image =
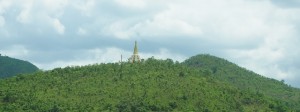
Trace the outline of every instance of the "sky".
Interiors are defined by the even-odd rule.
[[[43,70],[50,70],[54,68],[78,65],[84,65],[98,63],[104,63],[119,62],[121,53],[124,58],[128,58],[133,52],[134,41],[138,42],[140,56],[145,59],[152,56],[159,59],[163,59],[170,58],[181,62],[192,56],[199,54],[209,54],[224,58],[241,66],[267,77],[279,80],[283,80],[288,84],[295,87],[300,87],[300,49],[300,0],[0,0],[0,54],[29,61]]]

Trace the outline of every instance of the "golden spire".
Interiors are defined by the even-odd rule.
[[[137,41],[135,41],[134,52],[135,55],[139,55],[138,54]]]
[[[139,58],[138,52],[137,41],[135,41],[134,50],[133,55],[129,58],[129,62],[135,63],[136,62],[140,62],[140,56]]]

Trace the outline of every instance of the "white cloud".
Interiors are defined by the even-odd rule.
[[[9,0],[1,0],[0,3],[0,15],[6,12],[7,8],[11,6],[11,1]]]
[[[128,33],[131,34],[139,34],[133,36],[141,36],[160,37],[164,37],[166,38],[174,36],[185,36],[192,37],[201,36],[202,32],[201,28],[199,26],[193,25],[187,22],[188,21],[180,20],[175,18],[171,18],[163,14],[158,14],[151,20],[147,20],[143,22],[137,24],[130,29],[129,29]]]
[[[300,55],[299,51],[295,51],[296,47],[300,42],[297,36],[299,34],[293,22],[296,18],[300,19],[294,15],[298,13],[298,10],[282,9],[271,9],[270,13],[268,18],[260,18],[264,20],[264,29],[257,28],[262,31],[257,31],[262,39],[263,37],[263,42],[257,46],[253,49],[246,49],[232,48],[235,50],[228,50],[227,55],[233,54],[234,56],[227,57],[235,60],[239,60],[235,62],[247,68],[265,76],[275,78],[279,80],[284,79],[289,83],[294,79],[297,74],[293,69],[285,69],[286,66],[290,66],[289,68],[294,66],[286,65],[282,65],[285,63],[293,63],[293,61],[289,61],[289,59],[297,58],[293,55]],[[248,34],[244,33],[242,34],[250,35],[255,33]],[[249,39],[255,39],[254,37]]]
[[[1,54],[6,55],[12,57],[23,59],[27,56],[31,54],[30,53],[28,49],[24,46],[20,45],[12,45],[10,48],[1,50]]]
[[[50,15],[52,15],[56,17],[62,15],[62,14],[64,11],[69,2],[68,0],[41,0],[43,1],[39,1],[42,3],[37,5],[41,5],[43,7],[42,10],[46,12]]]
[[[221,2],[217,0],[207,1],[200,1],[188,0],[190,1],[179,2],[181,1],[167,2],[162,3],[167,8],[151,15],[149,18],[141,20],[135,21],[132,25],[127,23],[132,21],[122,20],[121,25],[119,21],[111,24],[113,30],[111,30],[112,34],[115,33],[115,36],[122,38],[129,38],[142,36],[145,37],[154,37],[167,38],[176,36],[195,37],[204,37],[212,35],[218,40],[220,38],[226,40],[231,39],[235,39],[244,40],[242,39],[250,40],[264,35],[264,33],[268,28],[273,26],[268,25],[268,17],[273,15],[274,7],[268,2],[245,1],[237,0],[232,0],[228,2]],[[131,2],[127,2],[123,0],[125,3],[132,4]],[[140,2],[146,2],[145,0]]]
[[[128,8],[132,8],[141,9],[145,7],[146,5],[146,0],[115,0],[116,3],[120,5]]]
[[[10,8],[11,12],[16,12],[20,13],[16,16],[16,20],[21,23],[26,24],[34,25],[35,24],[43,24],[48,21],[48,18],[57,18],[61,17],[64,13],[64,11],[68,5],[68,0],[45,0],[39,1],[32,0],[28,0],[24,1],[13,1],[12,3],[12,7],[15,8],[16,7],[20,9],[11,9]],[[54,22],[56,21],[55,19]],[[45,18],[46,16],[46,20]]]
[[[54,29],[60,34],[64,34],[65,30],[65,26],[62,24],[61,23],[58,19],[53,19],[53,20],[52,24]]]
[[[100,49],[98,48],[81,51],[77,52],[78,53],[74,56],[71,56],[69,57],[73,59],[69,61],[62,60],[58,60],[51,63],[40,63],[36,62],[36,65],[39,66],[39,67],[47,70],[59,67],[74,66],[86,65],[90,64],[101,63],[118,62],[120,59],[120,55],[123,54],[128,54],[128,52],[121,49],[112,47],[113,48],[108,48]]]
[[[68,0],[44,0],[42,1],[44,6],[48,9],[54,10],[62,8],[68,4]]]
[[[24,46],[34,46],[25,49],[40,48],[44,52],[50,49],[49,46],[42,46],[36,43],[50,42],[54,45],[61,42],[52,39],[53,28],[61,36],[85,36],[91,37],[84,40],[84,38],[71,40],[75,43],[81,43],[75,46],[69,45],[61,45],[62,47],[74,52],[80,48],[91,50],[78,53],[79,57],[72,57],[72,61],[61,59],[63,57],[54,57],[50,60],[51,64],[37,61],[42,67],[49,68],[74,64],[85,64],[95,62],[105,62],[104,58],[110,61],[119,60],[119,53],[130,56],[132,53],[118,48],[106,48],[110,46],[125,47],[119,43],[137,40],[145,42],[149,51],[141,52],[141,56],[146,57],[173,58],[177,60],[183,60],[188,56],[204,52],[214,54],[232,60],[236,63],[268,77],[279,79],[283,78],[288,82],[300,82],[300,77],[297,76],[298,70],[294,68],[300,65],[298,59],[300,52],[298,49],[300,41],[298,32],[300,28],[300,8],[296,7],[286,8],[293,4],[278,5],[278,1],[274,4],[273,0],[229,0],[225,1],[219,0],[134,0],[115,0],[111,1],[97,0],[88,0],[84,1],[78,0],[43,0],[41,1],[29,0],[24,1],[0,0],[0,27],[6,27],[1,30],[1,37],[0,46],[8,43],[12,46],[16,44]],[[91,41],[99,41],[99,45],[90,45]],[[19,52],[23,55],[30,55],[30,52],[26,54],[24,49]],[[21,27],[13,22],[25,23]],[[35,37],[47,37],[39,40]],[[68,27],[68,33],[65,32]],[[34,39],[35,41],[29,42]]]
[[[19,21],[21,23],[26,24],[24,23],[29,23],[31,21],[30,8],[26,9],[25,9],[21,11],[19,15],[18,15],[16,19],[18,20],[16,21]]]
[[[125,30],[129,28],[128,22],[127,24],[126,21],[116,21],[107,26],[103,28],[102,32],[101,30],[102,35],[106,35],[115,37],[121,39],[127,39],[131,38],[133,34],[131,33],[133,32],[128,32]]]
[[[194,37],[201,36],[203,32],[200,26],[190,23],[186,20],[176,19],[176,17],[169,16],[169,12],[160,12],[160,13],[153,15],[153,17],[146,19],[132,22],[131,20],[119,20],[114,22],[108,26],[104,28],[102,32],[105,34],[114,36],[114,37],[122,39],[128,39],[138,37],[149,37],[156,38],[154,37],[164,38],[168,38],[174,36],[179,36]]]
[[[269,11],[272,10],[272,6],[271,6],[266,2],[247,1],[237,0],[232,0],[224,2],[221,2],[217,0],[207,1],[192,1],[184,2],[176,4],[171,4],[170,9],[166,13],[167,17],[174,20],[174,18],[186,21],[202,30],[204,36],[197,35],[206,38],[208,38],[207,36],[211,36],[210,38],[214,38],[214,39],[219,41],[220,39],[225,41],[234,39],[238,39],[240,41],[257,38],[258,36],[262,36],[266,28],[268,27],[266,23],[264,23],[268,21],[266,17],[270,15]]]
[[[74,3],[73,3],[75,8],[79,9],[83,15],[87,16],[91,16],[91,12],[92,13],[96,3],[95,0],[87,0],[85,1],[74,1]]]

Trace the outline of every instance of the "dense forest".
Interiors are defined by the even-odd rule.
[[[223,59],[208,55],[197,55],[187,60],[182,63],[176,62],[170,59],[162,60],[151,58],[144,60],[140,63],[106,63],[83,66],[75,66],[63,68],[58,68],[48,71],[39,71],[34,73],[18,75],[12,78],[0,79],[0,111],[47,111],[51,112],[70,111],[119,111],[123,112],[130,111],[142,112],[147,111],[197,111],[195,112],[228,111],[300,111],[300,90],[289,86],[279,81],[261,76],[236,65]]]
[[[32,73],[38,71],[39,69],[34,65],[33,64],[26,61],[21,60],[13,58],[11,58],[7,56],[1,56],[1,53],[0,55],[0,78],[2,78],[14,76],[20,74],[28,73]]]
[[[182,63],[190,67],[197,68],[200,70],[206,70],[206,74],[210,74],[210,77],[212,77],[217,80],[228,83],[242,90],[248,90],[256,92],[262,93],[268,97],[283,101],[289,107],[297,108],[297,110],[300,110],[300,89],[291,87],[291,86],[284,83],[284,81],[280,81],[262,76],[239,66],[224,59],[209,55],[198,55],[192,57],[184,62]]]

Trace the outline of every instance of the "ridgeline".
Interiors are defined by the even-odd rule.
[[[5,78],[14,76],[19,74],[32,73],[38,71],[39,69],[34,65],[33,64],[26,61],[21,60],[13,58],[11,58],[7,56],[1,56],[0,54],[0,78]]]
[[[57,68],[52,70],[43,72],[41,71],[25,75],[18,75],[14,77],[0,80],[0,111],[48,111],[52,112],[67,111],[133,111],[137,112],[152,111],[194,111],[198,112],[202,111],[206,112],[217,111],[300,111],[300,90],[289,86],[279,81],[261,76],[227,61],[223,59],[208,55],[197,55],[181,63],[172,61],[171,59],[163,60],[159,60],[152,58],[147,59],[139,63],[115,63],[99,64],[61,68]]]

